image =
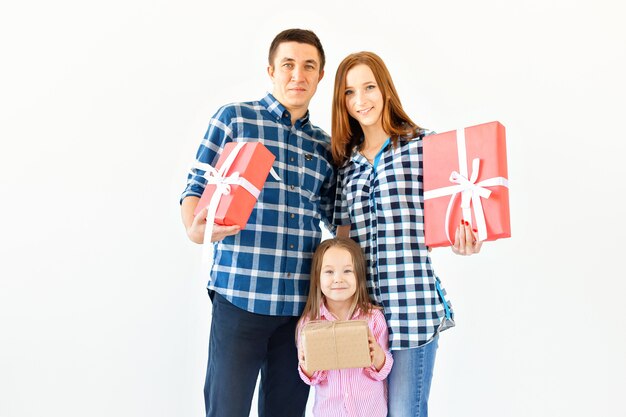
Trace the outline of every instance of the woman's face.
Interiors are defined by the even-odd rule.
[[[382,94],[377,84],[372,70],[366,64],[360,64],[355,66],[348,71],[346,76],[345,101],[349,115],[358,121],[363,128],[374,126],[382,127],[382,114],[384,102]]]

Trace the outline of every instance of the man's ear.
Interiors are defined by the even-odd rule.
[[[270,64],[267,68],[267,72],[271,79],[273,80],[274,76],[274,67],[271,65]]]
[[[320,73],[320,75],[318,81],[318,82],[321,81],[324,76],[325,73],[323,69]]]

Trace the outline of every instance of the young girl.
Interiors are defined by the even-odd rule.
[[[394,355],[395,365],[389,377],[389,417],[423,417],[428,415],[427,405],[439,333],[454,325],[451,306],[445,299],[445,292],[432,268],[423,233],[422,137],[427,133],[407,116],[403,109],[389,72],[380,57],[370,52],[360,52],[347,56],[337,68],[332,111],[332,148],[334,161],[339,167],[335,213],[335,221],[339,226],[337,236],[349,236],[361,245],[366,256],[369,295],[384,308],[389,325],[390,347]],[[455,254],[468,255],[480,252],[481,245],[468,223],[461,223],[457,229],[452,249]]]
[[[315,399],[313,413],[315,417],[346,416],[354,417],[360,416],[383,417],[387,415],[386,389],[384,380],[392,369],[393,359],[388,349],[388,332],[384,316],[381,311],[370,302],[366,287],[365,262],[362,251],[358,244],[348,238],[334,238],[322,242],[313,255],[310,292],[303,314],[298,325],[299,368],[300,376],[305,383],[316,386]],[[312,320],[357,320],[366,319],[369,326],[369,344],[372,366],[365,368],[356,368],[309,372],[304,367],[304,354],[300,345],[300,335],[303,325]]]

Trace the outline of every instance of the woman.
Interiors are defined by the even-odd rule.
[[[445,298],[446,294],[432,268],[423,233],[422,139],[426,131],[413,122],[404,111],[388,70],[380,57],[370,52],[360,52],[347,56],[338,67],[335,80],[332,116],[332,157],[339,168],[335,221],[339,225],[338,236],[349,236],[360,244],[366,256],[368,269],[368,290],[372,298],[384,308],[389,328],[389,343],[394,359],[394,366],[389,377],[389,417],[428,416],[428,398],[440,332],[454,325],[452,308]],[[462,256],[480,252],[481,244],[468,223],[461,223],[456,231],[453,252]]]

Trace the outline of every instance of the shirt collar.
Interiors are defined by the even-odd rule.
[[[279,121],[281,121],[286,124],[285,121],[289,120],[289,125],[291,118],[291,114],[271,93],[267,93],[266,96],[261,99],[261,102],[274,117]],[[309,113],[308,109],[304,116],[296,121],[296,126],[299,127],[303,126],[309,122]]]
[[[353,147],[351,157],[350,155],[350,160],[356,163],[363,165],[371,165],[369,161],[359,152],[359,147],[363,140],[363,138],[362,137],[358,144]],[[385,152],[392,147],[392,142],[390,142],[385,148],[383,151],[383,156]]]
[[[325,302],[322,302],[320,306],[320,318],[323,318],[322,317],[328,321],[335,321],[339,320],[326,308]],[[361,310],[357,307],[354,312],[350,320],[360,319],[361,315]]]

